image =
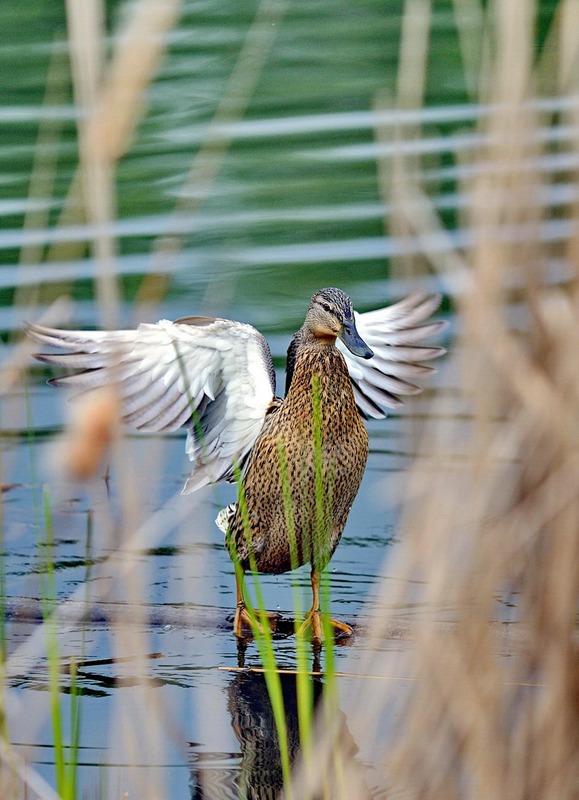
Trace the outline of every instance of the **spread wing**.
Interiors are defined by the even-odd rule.
[[[154,324],[142,324],[135,330],[113,331],[79,331],[59,330],[37,325],[28,325],[28,334],[36,340],[68,352],[56,354],[36,354],[35,358],[49,364],[75,370],[72,374],[52,379],[49,383],[87,390],[113,384],[119,392],[123,422],[142,431],[172,431],[188,426],[187,451],[194,468],[185,485],[185,493],[222,479],[231,479],[235,465],[243,462],[258,435],[275,392],[275,376],[269,348],[263,336],[251,326],[229,320],[204,317],[189,317],[173,322],[163,320]]]
[[[428,318],[438,309],[442,297],[414,294],[401,301],[385,308],[365,313],[355,313],[356,327],[361,337],[374,352],[374,356],[367,360],[352,355],[339,339],[336,344],[345,358],[352,381],[356,403],[365,417],[382,418],[386,416],[385,408],[394,408],[404,404],[398,395],[412,395],[420,393],[423,389],[414,382],[427,374],[433,372],[434,368],[420,363],[436,358],[445,353],[444,347],[424,346],[423,342],[441,330],[445,325],[445,321],[427,322]]]

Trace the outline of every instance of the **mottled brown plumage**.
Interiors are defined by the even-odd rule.
[[[246,534],[243,515],[238,507],[231,521],[228,542],[230,550],[235,547],[242,568],[268,573],[281,573],[310,562],[319,570],[325,567],[337,546],[364,473],[368,452],[368,435],[355,402],[351,382],[343,356],[333,345],[313,343],[299,347],[289,393],[280,407],[270,415],[251,452],[243,481],[249,529]],[[314,423],[314,391],[319,402],[319,419]],[[293,558],[290,537],[291,522],[296,545]],[[317,446],[314,428],[317,424],[319,440]]]

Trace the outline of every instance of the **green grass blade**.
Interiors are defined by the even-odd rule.
[[[245,577],[237,556],[234,545],[229,547],[238,578],[242,588],[243,596],[250,619],[253,634],[264,669],[264,674],[279,742],[280,757],[285,795],[290,800],[293,796],[291,785],[291,767],[287,726],[281,681],[277,668],[272,634],[266,614],[265,604],[254,555],[251,546],[251,535],[245,494],[240,471],[237,467],[235,472],[238,492],[238,502],[243,524],[244,534],[248,543],[249,557],[257,606],[257,614],[247,595]]]
[[[60,699],[60,659],[58,641],[58,637],[54,615],[56,604],[56,594],[54,568],[54,535],[52,507],[48,491],[45,487],[43,494],[44,528],[45,538],[41,544],[44,549],[44,563],[41,572],[41,588],[43,615],[45,623],[48,676],[51,719],[54,749],[56,789],[65,798],[66,774]]]

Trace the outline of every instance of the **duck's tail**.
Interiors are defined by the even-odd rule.
[[[237,505],[236,503],[230,503],[218,513],[215,522],[217,526],[224,534],[228,534],[229,527],[232,519],[235,514]]]

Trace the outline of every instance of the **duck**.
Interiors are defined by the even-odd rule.
[[[247,323],[201,315],[141,324],[134,330],[100,331],[64,330],[29,323],[26,331],[35,340],[65,352],[33,354],[39,361],[69,370],[48,383],[86,391],[112,385],[118,394],[122,423],[142,431],[166,432],[187,429],[186,452],[193,466],[182,491],[186,494],[222,480],[238,483],[238,499],[218,514],[216,522],[225,535],[225,544],[235,568],[236,606],[232,632],[242,640],[257,622],[245,599],[244,580],[247,570],[279,575],[309,563],[313,602],[297,632],[321,642],[325,629],[339,638],[352,636],[352,626],[329,618],[325,627],[320,607],[320,579],[339,542],[365,470],[369,448],[365,419],[385,417],[388,410],[402,405],[402,397],[422,392],[418,380],[435,369],[426,363],[444,354],[445,349],[424,342],[440,331],[446,322],[430,319],[440,305],[441,295],[413,294],[390,306],[363,313],[355,312],[350,296],[340,289],[330,286],[313,293],[302,326],[293,336],[287,352],[285,398],[276,396],[276,378],[270,349],[264,336]],[[267,614],[266,622],[275,628],[275,615]]]

